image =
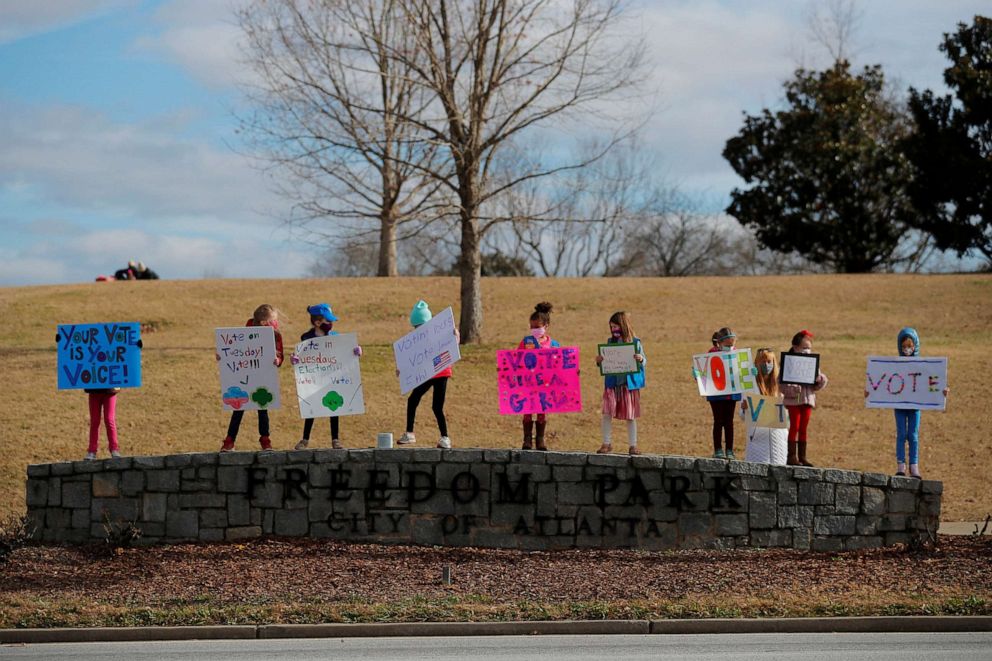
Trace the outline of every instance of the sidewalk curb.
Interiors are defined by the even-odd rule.
[[[755,633],[903,633],[980,632],[992,631],[992,616],[920,616],[892,617],[873,617],[661,620],[493,622],[478,623],[466,622],[387,623],[379,624],[298,624],[154,627],[19,629],[0,629],[0,644],[28,644],[82,642],[112,642],[249,639],[388,637],[448,636],[551,635],[669,635]]]

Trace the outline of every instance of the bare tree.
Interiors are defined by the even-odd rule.
[[[437,150],[434,144],[421,138],[413,122],[430,102],[429,90],[414,83],[412,69],[424,66],[397,0],[255,0],[236,13],[245,35],[247,60],[256,77],[248,93],[256,111],[243,122],[261,158],[290,175],[279,191],[295,202],[290,223],[327,238],[340,236],[341,222],[327,228],[327,219],[342,221],[358,235],[367,236],[370,221],[378,230],[378,276],[397,276],[397,228],[412,219],[432,219],[445,204],[435,196],[440,184],[424,175],[444,167],[435,162]],[[402,59],[391,56],[397,52],[406,53]]]
[[[864,13],[857,0],[811,0],[807,10],[807,28],[812,41],[824,49],[833,62],[852,59],[856,52],[855,41]]]
[[[410,49],[390,45],[390,55],[407,70],[418,89],[434,96],[433,112],[404,117],[443,149],[454,168],[440,167],[434,162],[422,170],[443,184],[456,200],[460,240],[458,268],[461,280],[461,334],[463,342],[481,341],[481,248],[486,232],[502,219],[481,219],[485,202],[505,191],[534,179],[587,164],[583,162],[537,164],[497,184],[492,174],[501,149],[515,139],[521,143],[530,132],[555,120],[559,124],[581,110],[587,119],[608,119],[607,103],[632,86],[640,72],[643,48],[640,40],[615,33],[621,18],[621,0],[398,0],[415,46]]]

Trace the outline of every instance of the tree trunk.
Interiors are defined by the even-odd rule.
[[[478,222],[474,212],[474,207],[463,206],[461,216],[461,256],[459,262],[461,313],[459,324],[462,343],[481,343],[482,314],[481,293],[481,258]]]
[[[377,277],[394,277],[398,276],[396,232],[396,221],[392,209],[383,207],[380,228],[379,255]]]

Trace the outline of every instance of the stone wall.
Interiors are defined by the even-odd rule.
[[[369,449],[185,454],[29,465],[26,504],[38,538],[50,542],[82,542],[103,540],[106,525],[132,522],[143,532],[142,543],[207,542],[238,540],[266,535],[299,536],[391,543],[543,549],[583,547],[620,547],[641,549],[775,547],[832,551],[901,543],[937,531],[942,483],[869,473],[671,456],[639,456],[505,450]]]

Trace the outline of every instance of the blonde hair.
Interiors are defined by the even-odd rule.
[[[630,323],[628,314],[624,311],[617,311],[610,317],[609,322],[610,324],[614,324],[620,327],[623,341],[628,343],[633,341],[635,336]]]
[[[780,372],[776,353],[767,347],[758,349],[754,359],[755,368],[762,362],[765,357],[769,358],[773,368],[771,374],[765,374],[760,368],[757,370],[756,381],[760,393],[765,396],[775,396],[779,395],[779,374]]]
[[[253,314],[253,321],[257,324],[264,324],[262,323],[278,319],[278,310],[269,304],[263,304],[256,308]]]

